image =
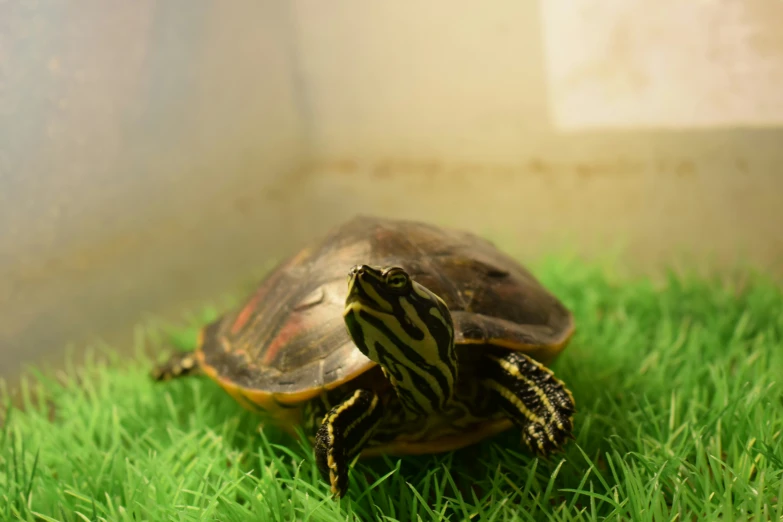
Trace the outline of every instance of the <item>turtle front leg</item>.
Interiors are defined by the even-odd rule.
[[[500,355],[489,354],[482,369],[482,383],[489,391],[494,401],[516,426],[521,429],[523,439],[533,452],[544,457],[560,449],[566,440],[573,437],[572,433],[575,404],[572,394],[559,379],[555,377],[552,371],[528,356],[519,352],[510,352]]]
[[[156,381],[165,381],[190,375],[199,372],[199,366],[194,352],[190,351],[177,351],[167,360],[152,370],[151,375],[152,379]]]
[[[383,419],[384,409],[379,397],[375,392],[364,389],[357,389],[349,397],[326,413],[315,437],[315,455],[317,465],[324,479],[329,482],[332,494],[341,499],[346,493],[348,486],[348,464],[363,448]]]

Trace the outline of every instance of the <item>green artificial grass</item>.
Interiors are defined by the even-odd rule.
[[[537,275],[574,310],[579,332],[553,368],[572,388],[578,405],[574,440],[562,454],[545,461],[531,458],[514,430],[467,449],[444,455],[360,460],[351,473],[351,494],[340,502],[332,501],[315,468],[311,448],[268,426],[259,432],[257,416],[243,410],[206,377],[155,385],[146,378],[153,361],[141,352],[157,351],[159,359],[168,347],[158,328],[141,335],[137,357],[129,361],[109,351],[79,367],[70,367],[53,378],[33,374],[23,387],[23,408],[7,408],[0,436],[0,520],[262,521],[429,520],[631,520],[635,521],[736,520],[780,520],[783,515],[783,290],[755,274],[733,284],[690,276],[670,276],[663,286],[644,279],[616,280],[605,267],[552,260],[535,267]],[[194,327],[216,314],[212,311],[184,326],[175,336],[178,345],[192,346]]]

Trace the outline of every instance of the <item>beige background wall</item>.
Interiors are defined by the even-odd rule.
[[[334,209],[343,218],[356,210],[412,215],[509,236],[531,253],[568,238],[584,253],[600,251],[606,242],[625,241],[634,264],[649,269],[684,251],[725,265],[740,255],[783,271],[783,95],[778,87],[783,83],[783,5],[759,0],[743,2],[744,10],[717,2],[663,2],[669,16],[651,14],[652,1],[602,2],[602,10],[587,2],[494,2],[492,9],[475,9],[473,2],[370,4],[358,1],[326,4],[312,0],[295,3],[303,76],[308,84],[310,125],[319,163],[313,174],[314,191],[344,203]],[[325,224],[321,216],[312,216],[313,225]]]
[[[0,5],[0,375],[14,374],[22,361],[56,362],[65,343],[83,344],[94,334],[127,343],[134,323],[154,312],[171,316],[241,285],[261,266],[357,212],[418,217],[507,238],[510,251],[533,256],[567,241],[586,256],[625,241],[628,266],[649,271],[686,253],[697,263],[727,266],[741,256],[783,275],[783,97],[775,89],[783,76],[783,42],[775,29],[783,19],[783,8],[776,3],[752,0],[725,12],[706,2],[670,18],[649,16],[651,1],[607,2],[599,16],[580,2],[577,11],[566,9],[564,2],[498,2],[480,10],[468,1],[372,3],[353,1],[104,3],[91,0],[74,4],[7,2]]]

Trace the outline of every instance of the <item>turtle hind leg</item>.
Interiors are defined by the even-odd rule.
[[[572,438],[573,418],[575,407],[573,396],[563,383],[554,376],[553,372],[525,354],[518,352],[510,352],[499,355],[488,354],[483,369],[482,382],[503,411],[522,432],[522,438],[534,453],[544,457],[561,449],[567,439]]]
[[[316,463],[324,480],[329,482],[332,494],[341,499],[348,490],[348,464],[364,447],[384,418],[384,409],[380,398],[375,392],[364,389],[357,389],[350,396],[327,412],[315,437],[315,450]]]
[[[199,367],[194,351],[178,351],[173,354],[164,362],[153,369],[151,373],[152,379],[156,381],[165,381],[198,373]]]

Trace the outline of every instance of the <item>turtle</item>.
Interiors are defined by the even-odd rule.
[[[475,233],[416,220],[358,214],[272,268],[244,303],[201,328],[196,349],[176,352],[151,372],[158,382],[199,373],[208,376],[245,408],[263,414],[290,434],[305,433],[313,447],[316,464],[334,499],[342,498],[349,490],[349,468],[354,459],[382,455],[413,455],[458,450],[516,426],[532,454],[546,458],[573,439],[574,395],[549,367],[567,345],[575,332],[574,315],[523,266],[482,236]]]

